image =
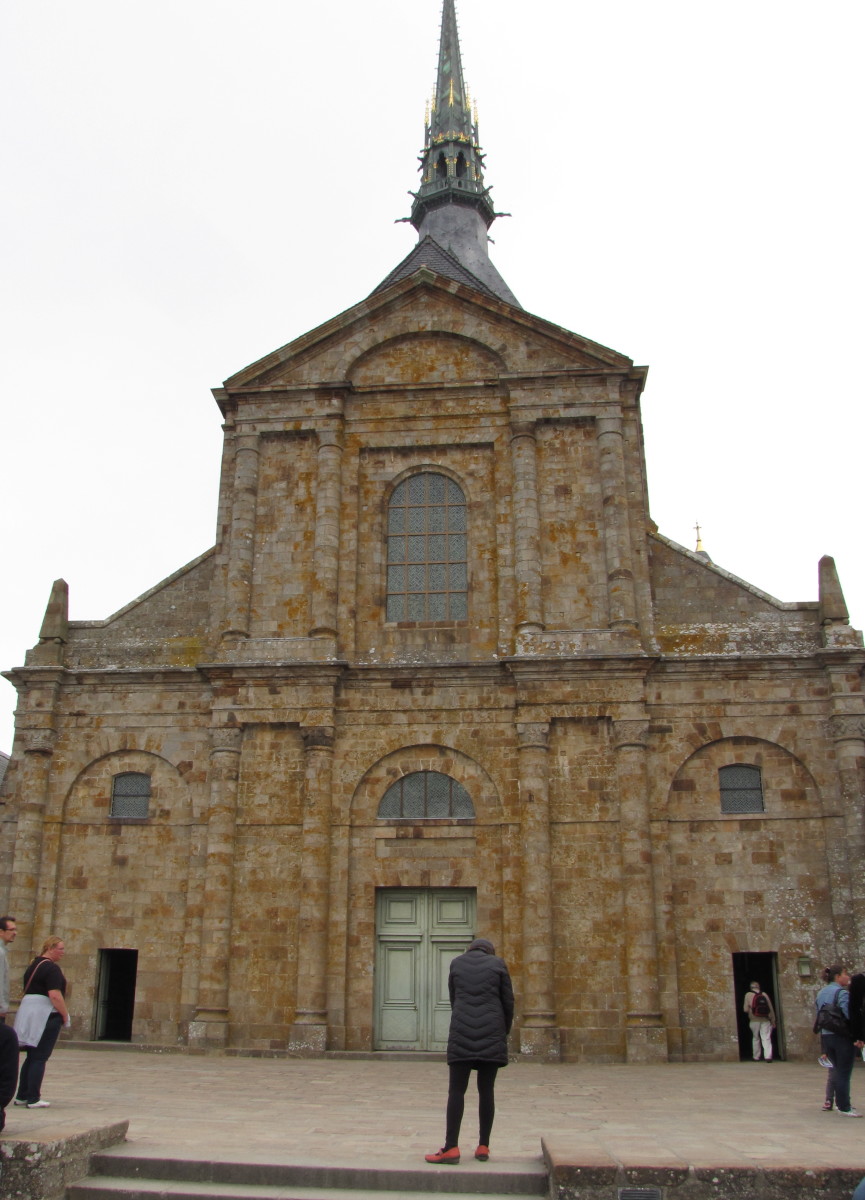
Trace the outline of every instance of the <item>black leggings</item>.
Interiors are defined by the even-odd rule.
[[[464,1110],[465,1095],[472,1069],[477,1070],[477,1086],[479,1098],[479,1144],[489,1146],[495,1111],[494,1088],[498,1065],[480,1061],[463,1061],[449,1064],[450,1077],[446,1117],[446,1130],[445,1149],[457,1147]]]

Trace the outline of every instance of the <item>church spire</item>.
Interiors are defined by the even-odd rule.
[[[497,215],[483,177],[483,154],[480,148],[476,115],[472,113],[470,97],[464,83],[454,0],[443,0],[441,32],[436,88],[425,125],[425,144],[420,158],[421,184],[414,197],[410,221],[419,233],[420,241],[429,236],[451,254],[499,297],[514,305],[518,302],[489,259],[487,231]]]

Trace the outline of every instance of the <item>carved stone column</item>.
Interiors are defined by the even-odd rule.
[[[242,744],[242,730],[238,726],[211,729],[210,776],[210,800],[207,824],[207,850],[204,885],[198,1000],[194,1017],[189,1027],[189,1043],[202,1047],[225,1047],[229,1042],[229,968],[231,947],[235,833],[238,783]]]
[[[324,726],[302,729],[305,753],[304,803],[299,913],[298,961],[295,1018],[289,1033],[288,1048],[295,1052],[312,1054],[326,1051],[328,1030],[327,989],[331,812],[334,735],[333,727]]]
[[[45,727],[25,730],[21,737],[23,752],[18,785],[19,796],[17,832],[10,895],[10,910],[16,917],[26,945],[29,940],[34,953],[41,926],[37,929],[37,898],[43,851],[44,819],[49,797],[51,772],[56,736],[54,729]]]
[[[620,841],[622,862],[627,1004],[626,1020],[627,1062],[666,1062],[668,1054],[665,1024],[660,1008],[659,971],[653,869],[653,857],[648,798],[647,754],[648,722],[641,720],[616,720],[613,729],[619,801]]]
[[[611,628],[636,631],[638,627],[634,574],[630,537],[622,421],[620,415],[598,418],[596,435],[599,455],[610,624]]]
[[[226,594],[226,609],[222,638],[227,641],[248,637],[254,558],[256,513],[259,467],[259,442],[257,433],[237,433],[236,442]]]
[[[514,544],[516,595],[515,629],[517,634],[541,632],[544,628],[541,583],[540,523],[538,495],[535,427],[533,422],[512,422],[511,451],[512,456]]]
[[[850,961],[860,962],[865,941],[865,877],[861,866],[865,858],[865,715],[857,714],[831,716],[827,724],[827,732],[834,743],[845,826],[855,944],[843,948]]]
[[[560,1059],[560,1033],[556,1023],[553,969],[552,881],[551,872],[548,762],[549,724],[545,722],[517,723],[519,754],[519,783],[523,876],[522,897],[523,919],[523,1011],[520,1032],[520,1053],[546,1061]]]
[[[342,470],[342,420],[340,416],[338,426],[318,430],[318,443],[314,563],[314,572],[310,613],[311,621],[310,636],[330,636],[336,639],[337,631],[338,579]]]

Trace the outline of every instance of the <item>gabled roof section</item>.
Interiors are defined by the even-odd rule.
[[[490,347],[502,344],[505,325],[519,327],[519,336],[509,340],[514,352],[505,354],[503,377],[572,369],[619,373],[643,380],[647,368],[635,367],[630,358],[505,302],[477,285],[435,273],[429,266],[422,266],[409,276],[384,283],[361,302],[233,375],[213,394],[225,414],[230,393],[279,390],[287,386],[336,388],[349,386],[350,365],[375,346],[395,337],[444,333],[463,327],[467,306],[474,310],[476,337],[487,327]],[[525,356],[530,345],[542,351],[530,361]]]
[[[411,276],[422,267],[427,267],[437,275],[445,277],[474,288],[488,296],[495,297],[496,293],[474,275],[430,236],[425,236],[413,249],[373,291],[372,296],[394,283]]]

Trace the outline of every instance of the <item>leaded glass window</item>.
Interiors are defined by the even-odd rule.
[[[149,814],[149,805],[151,793],[151,780],[148,774],[130,772],[113,776],[110,815],[114,817],[137,818],[147,818]]]
[[[750,765],[737,764],[720,767],[719,772],[721,811],[725,813],[752,813],[764,811],[764,804],[760,768]]]
[[[455,818],[474,818],[475,811],[469,794],[459,782],[442,773],[427,771],[421,771],[404,776],[388,788],[380,803],[377,816],[384,819]]]
[[[467,520],[465,494],[455,482],[439,473],[421,473],[406,479],[395,488],[389,504],[387,535],[387,620],[421,622],[467,620]]]

